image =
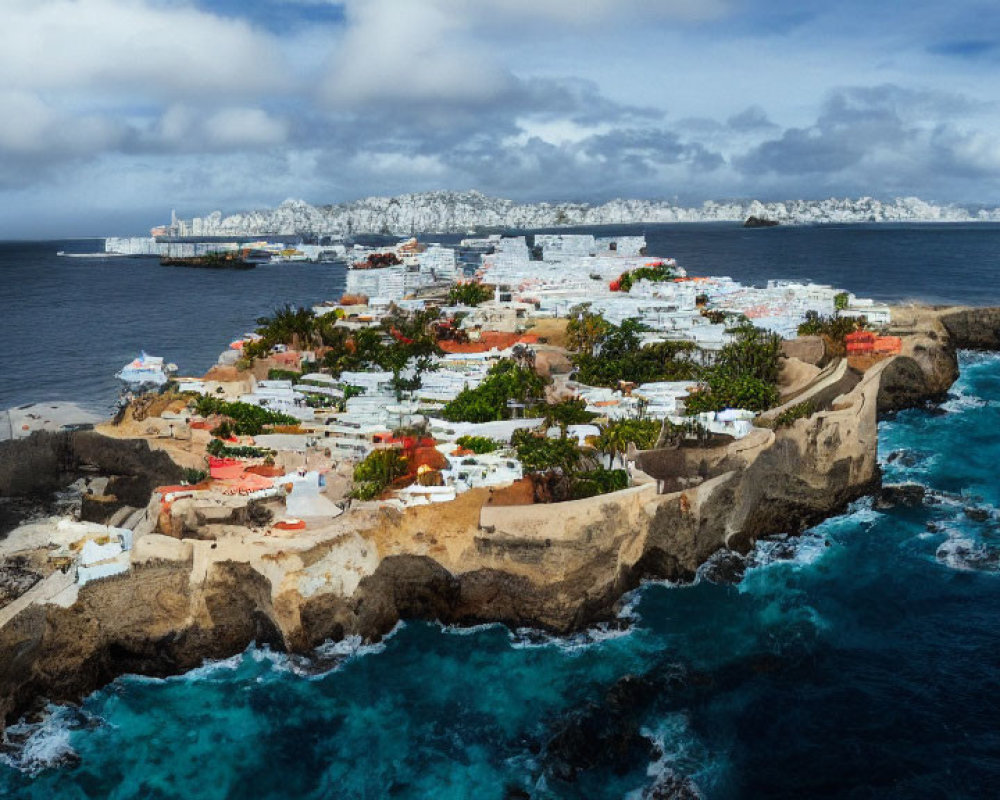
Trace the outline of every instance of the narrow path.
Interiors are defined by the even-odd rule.
[[[74,584],[76,576],[75,567],[64,573],[59,569],[38,583],[18,598],[0,610],[0,629],[4,626],[21,612],[33,604],[43,605],[49,602],[56,596]]]

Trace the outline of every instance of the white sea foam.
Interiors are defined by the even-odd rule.
[[[707,754],[691,729],[688,717],[682,713],[673,713],[661,720],[653,727],[640,728],[640,734],[652,742],[660,756],[647,766],[647,777],[651,780],[644,786],[625,794],[626,800],[638,800],[657,795],[650,793],[654,786],[675,783],[678,788],[682,786],[691,796],[700,798],[704,796],[701,789],[690,776],[694,773],[705,771]]]
[[[441,628],[444,633],[457,636],[467,636],[474,635],[491,630],[506,628],[501,622],[490,622],[469,626],[447,625],[441,625]]]
[[[49,706],[41,721],[33,723],[23,721],[8,727],[4,736],[3,749],[0,753],[0,762],[34,776],[46,769],[57,767],[77,759],[77,755],[71,744],[71,731],[79,725],[81,712],[74,708]]]
[[[984,543],[967,534],[954,530],[945,529],[948,538],[938,546],[935,555],[939,562],[952,569],[968,572],[1000,572],[1000,551],[989,547]]]
[[[629,636],[633,633],[634,627],[602,623],[583,631],[566,636],[560,636],[532,628],[518,628],[509,632],[510,646],[514,649],[527,649],[553,647],[570,654],[578,654],[596,645]]]
[[[388,641],[406,625],[400,620],[379,642],[366,642],[360,635],[351,635],[335,641],[329,640],[316,647],[309,655],[289,654],[275,651],[268,647],[253,647],[248,651],[251,658],[258,663],[268,663],[274,672],[291,674],[310,680],[320,679],[338,670],[348,663],[364,656],[381,653],[386,649]]]
[[[1000,403],[993,400],[988,400],[973,394],[967,392],[962,388],[954,389],[949,394],[949,399],[940,405],[941,409],[950,413],[961,413],[966,411],[984,408],[993,408],[1000,407]]]

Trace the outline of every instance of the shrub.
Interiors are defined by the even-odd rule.
[[[442,409],[442,416],[449,421],[485,422],[509,419],[512,413],[507,401],[525,404],[543,399],[547,381],[531,369],[520,365],[509,359],[503,359],[494,364],[484,381],[475,389],[465,388]]]
[[[698,367],[689,357],[696,347],[692,342],[664,342],[643,346],[640,334],[644,329],[637,321],[629,319],[624,321],[620,327],[606,322],[602,333],[596,343],[597,354],[585,350],[571,357],[577,369],[577,380],[588,385],[616,388],[621,380],[636,383],[675,380],[689,380],[697,377]]]
[[[772,425],[773,429],[778,429],[790,426],[798,419],[807,418],[817,411],[815,404],[810,401],[805,401],[789,408],[777,415],[774,419]]]
[[[659,421],[646,419],[640,420],[624,419],[611,422],[604,426],[599,437],[599,449],[607,453],[624,453],[631,442],[638,450],[649,450],[654,448],[663,426]]]
[[[217,426],[211,430],[211,435],[223,439],[230,439],[234,434],[233,427],[229,420],[224,420]]]
[[[392,482],[406,473],[407,467],[407,459],[395,450],[375,450],[356,466],[353,474],[354,482],[352,496],[361,500],[371,500],[381,495]]]
[[[813,310],[806,313],[804,322],[798,326],[797,332],[799,336],[816,335],[827,337],[835,343],[843,344],[845,338],[848,334],[865,327],[865,321],[855,318],[834,316],[828,317],[820,315]]]
[[[220,439],[213,439],[206,448],[209,454],[216,457],[251,458],[260,458],[268,455],[268,451],[261,448],[246,446],[228,446]]]
[[[182,479],[184,483],[191,485],[200,483],[208,477],[208,473],[203,470],[192,468],[185,468],[182,472]]]
[[[268,380],[288,380],[296,383],[301,377],[304,372],[274,368],[268,370]]]
[[[628,293],[634,284],[642,280],[647,280],[651,282],[664,282],[676,278],[676,273],[670,266],[661,263],[636,269],[622,274],[616,283],[618,288],[614,290]]]
[[[467,306],[476,306],[493,298],[494,287],[474,281],[456,283],[450,289],[445,302],[450,306],[462,305]]]
[[[515,433],[514,440],[518,457],[527,472],[543,472],[558,470],[566,474],[574,472],[581,457],[581,449],[575,440],[566,438],[550,438],[522,429]]]
[[[225,424],[229,435],[260,435],[266,426],[275,425],[291,425],[298,424],[299,420],[286,414],[272,411],[257,405],[239,402],[228,402],[205,394],[196,401],[195,410],[200,416],[207,417],[217,413],[228,418],[228,423],[223,422],[215,430],[221,430]]]
[[[461,447],[477,454],[483,454],[493,452],[501,448],[503,444],[487,437],[466,435],[458,438],[455,443]]]
[[[627,488],[629,484],[629,477],[627,471],[622,469],[608,470],[600,467],[591,471],[579,473],[575,476],[571,486],[571,492],[573,499],[582,499],[621,490]]]

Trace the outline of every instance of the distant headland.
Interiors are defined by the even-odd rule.
[[[172,217],[170,223],[152,229],[152,237],[264,236],[273,235],[359,235],[378,234],[402,236],[420,233],[460,233],[553,228],[558,227],[699,222],[743,222],[752,216],[785,225],[800,224],[892,223],[911,222],[1000,222],[1000,208],[975,208],[956,205],[938,205],[913,197],[898,197],[888,201],[870,197],[764,202],[754,199],[708,201],[696,206],[684,206],[667,200],[615,199],[602,204],[563,202],[517,203],[508,199],[487,196],[479,192],[434,191],[389,197],[370,197],[350,202],[327,205],[312,205],[301,200],[287,200],[277,207],[224,215],[220,210],[188,220]]]

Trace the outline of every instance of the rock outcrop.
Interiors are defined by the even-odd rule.
[[[0,497],[24,500],[43,500],[57,490],[62,489],[87,470],[89,475],[95,473],[110,476],[107,492],[100,501],[93,501],[88,516],[92,521],[103,521],[99,516],[104,513],[109,516],[124,506],[141,507],[146,505],[154,486],[176,483],[181,480],[182,470],[165,452],[151,449],[147,441],[136,439],[114,439],[89,430],[83,431],[49,432],[39,431],[24,439],[0,441]],[[11,515],[0,528],[0,537],[17,524],[19,515]],[[29,513],[30,507],[25,505],[24,512]]]
[[[326,536],[300,540],[266,537],[250,546],[229,530],[238,520],[227,518],[213,540],[178,539],[152,534],[138,538],[131,572],[82,587],[73,605],[32,605],[0,628],[0,702],[0,718],[8,721],[49,701],[72,701],[125,671],[161,675],[187,670],[206,659],[233,655],[253,641],[303,653],[325,640],[356,634],[376,640],[403,618],[422,618],[462,624],[493,621],[565,632],[612,618],[620,597],[646,577],[689,579],[708,558],[722,549],[747,550],[759,536],[801,531],[878,487],[877,414],[944,392],[957,373],[955,336],[964,347],[973,341],[973,317],[946,318],[936,311],[914,317],[903,354],[875,365],[861,377],[833,365],[820,411],[777,430],[758,428],[746,438],[672,456],[665,450],[640,455],[640,484],[613,495],[543,506],[501,506],[490,502],[487,490],[472,490],[451,503],[399,511],[384,508],[343,515]],[[117,474],[169,483],[176,473],[143,445],[90,436],[29,448],[34,464],[113,463]],[[7,467],[0,480],[26,487],[21,471]]]

